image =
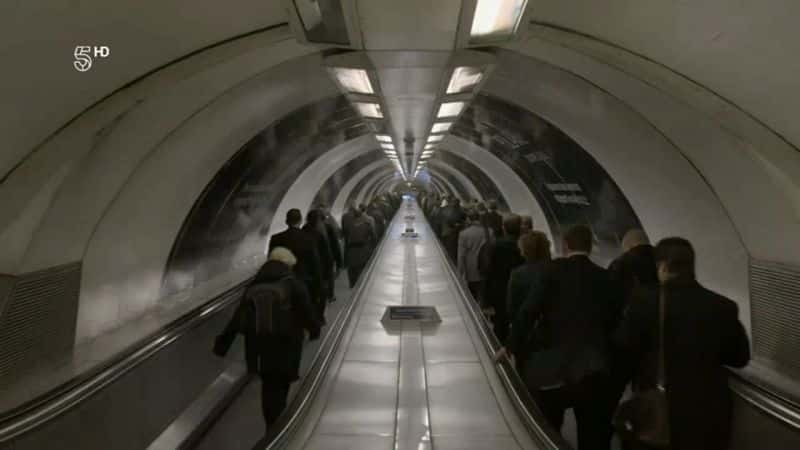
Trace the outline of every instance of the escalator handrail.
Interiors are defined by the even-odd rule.
[[[7,412],[0,415],[0,443],[4,443],[30,432],[68,412],[81,404],[197,327],[239,300],[244,289],[253,278],[248,278],[203,304],[129,346],[107,361],[57,386],[45,393]]]
[[[729,385],[732,391],[742,399],[768,415],[778,420],[791,428],[796,432],[800,432],[800,404],[786,396],[781,394],[779,390],[762,382],[753,376],[747,376],[737,371],[729,370],[730,375],[729,380]]]
[[[340,312],[335,323],[324,339],[296,394],[278,421],[256,447],[271,450],[282,448],[293,438],[294,433],[310,409],[314,399],[330,367],[341,341],[344,333],[352,319],[353,313],[359,303],[376,262],[383,248],[392,223],[396,220],[402,209],[402,203],[386,228],[379,244],[372,253],[355,286],[350,301],[345,310]]]
[[[546,424],[546,418],[535,403],[525,387],[524,383],[508,360],[505,359],[495,365],[498,375],[504,386],[508,396],[529,432],[544,449],[553,450],[562,450],[572,448],[563,437]],[[476,301],[473,300],[461,277],[459,277],[451,261],[437,236],[431,235],[445,261],[446,270],[459,292],[460,297],[478,331],[482,341],[491,358],[501,346],[485,318]],[[433,231],[429,225],[429,230]]]

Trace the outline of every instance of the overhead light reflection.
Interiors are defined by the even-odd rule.
[[[447,94],[454,94],[466,92],[475,87],[481,80],[483,75],[481,69],[476,67],[468,67],[458,67],[454,70],[447,88]]]
[[[449,117],[454,117],[459,115],[465,106],[464,102],[458,101],[460,102],[451,102],[443,103],[440,107],[439,111],[437,115],[438,118]]]
[[[365,69],[341,68],[334,68],[333,71],[335,76],[341,85],[349,92],[363,94],[375,94],[368,74]]]
[[[356,102],[355,101],[354,105],[360,114],[365,117],[372,118],[384,118],[380,108],[380,105],[376,103]]]
[[[480,40],[486,40],[506,37],[512,35],[516,30],[523,12],[524,12],[527,0],[477,0],[473,21],[470,34],[473,41]]]

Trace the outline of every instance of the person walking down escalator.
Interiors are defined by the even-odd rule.
[[[610,448],[611,413],[606,404],[608,384],[609,355],[614,319],[618,313],[619,303],[606,270],[593,263],[589,257],[593,244],[593,234],[587,226],[574,226],[565,233],[564,241],[567,257],[553,261],[536,281],[515,317],[507,343],[508,350],[518,359],[523,358],[523,378],[528,388],[548,422],[557,430],[561,430],[566,409],[572,409],[576,419],[579,450],[595,449],[606,450]],[[502,356],[507,352],[504,348],[497,355]]]
[[[268,246],[270,254],[276,247],[285,247],[291,251],[297,262],[293,268],[297,276],[305,283],[313,302],[317,302],[321,291],[322,281],[322,270],[319,253],[314,239],[310,239],[310,234],[300,228],[303,220],[301,210],[293,208],[288,211],[286,215],[287,230],[271,236]]]
[[[345,259],[348,270],[349,285],[351,289],[354,287],[361,273],[369,260],[377,239],[375,233],[374,228],[371,222],[361,210],[360,208],[354,209],[352,218],[348,220],[347,225],[343,230],[345,241]]]
[[[733,405],[726,367],[743,368],[751,358],[748,338],[738,316],[738,307],[735,302],[702,286],[695,278],[695,253],[689,241],[681,238],[666,238],[655,246],[655,257],[659,285],[638,290],[631,301],[628,311],[616,333],[614,342],[630,359],[631,366],[637,368],[632,379],[634,395],[661,387],[665,393],[669,448],[676,450],[725,450],[729,448]],[[639,440],[627,440],[630,449],[650,449]],[[624,402],[617,416],[625,411]]]
[[[483,275],[479,269],[479,254],[483,245],[490,245],[493,238],[491,231],[481,223],[479,211],[473,210],[468,213],[468,226],[459,233],[458,240],[457,270],[467,283],[470,292],[475,300],[478,302],[483,279]]]
[[[331,254],[335,267],[333,273],[333,280],[328,286],[327,297],[331,303],[336,301],[335,290],[335,282],[340,272],[344,265],[343,255],[341,245],[341,238],[342,232],[340,227],[335,218],[331,215],[329,210],[326,205],[320,205],[319,209],[323,216],[323,221],[327,236]]]
[[[323,220],[323,214],[318,210],[312,209],[307,212],[306,223],[303,228],[315,246],[320,264],[320,277],[319,292],[312,292],[312,300],[315,304],[321,319],[325,324],[325,311],[332,289],[334,272],[334,264],[327,232]]]
[[[506,308],[507,292],[509,279],[513,270],[523,264],[524,262],[517,243],[520,235],[520,217],[515,214],[509,214],[503,221],[503,236],[495,240],[494,244],[491,249],[482,298],[484,302],[483,306],[494,313],[492,320],[494,332],[501,343],[507,338],[509,326],[509,318]]]
[[[268,261],[263,265],[246,291],[233,316],[215,342],[214,353],[221,357],[225,356],[238,334],[244,335],[245,355],[248,371],[259,375],[262,381],[261,401],[263,417],[268,429],[276,422],[285,408],[291,384],[298,379],[304,339],[306,331],[312,341],[319,338],[321,325],[318,320],[305,285],[291,272],[297,261],[291,251],[283,247],[277,247],[270,252]]]

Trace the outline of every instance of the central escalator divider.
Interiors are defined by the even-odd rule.
[[[389,334],[400,333],[400,355],[398,369],[397,417],[396,416],[395,449],[408,449],[433,448],[430,425],[430,415],[428,401],[428,389],[423,340],[423,327],[436,326],[441,321],[435,308],[420,306],[416,261],[416,240],[409,240],[404,243],[405,257],[402,298],[402,306],[388,306],[382,321]]]

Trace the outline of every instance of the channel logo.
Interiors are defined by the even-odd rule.
[[[103,58],[107,58],[110,54],[110,48],[107,46],[92,46],[80,45],[75,47],[74,53],[75,61],[72,63],[75,69],[80,72],[86,72],[91,69],[94,61],[94,59]]]

